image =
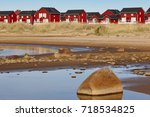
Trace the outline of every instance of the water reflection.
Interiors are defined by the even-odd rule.
[[[123,93],[119,93],[115,94],[105,95],[99,96],[95,96],[81,95],[77,95],[80,100],[122,100],[123,96]]]
[[[57,50],[48,48],[41,47],[35,46],[30,46],[26,45],[28,46],[18,45],[15,46],[9,45],[10,46],[6,45],[0,45],[0,56],[4,56],[15,55],[24,55],[26,53],[32,55],[40,54],[53,53],[57,52]]]
[[[33,71],[34,70],[22,71],[12,72],[8,73],[4,72],[0,74],[0,99],[16,99],[20,100],[23,99],[28,100],[26,99],[33,100],[79,100],[77,99],[86,100],[118,100],[125,99],[123,100],[138,99],[150,99],[150,95],[144,94],[145,93],[140,93],[133,91],[125,90],[124,89],[123,94],[117,94],[102,96],[91,96],[77,95],[77,90],[81,83],[92,73],[101,67],[100,66],[96,68],[86,68],[86,70],[82,71],[80,67],[73,70],[72,68],[54,69],[44,69]],[[138,75],[134,75],[125,67],[121,67],[117,68],[112,68],[112,69],[121,80],[134,78],[139,78],[139,76]],[[84,73],[80,74],[75,74],[75,72],[80,72],[81,71]],[[129,84],[124,83],[123,86],[127,86]],[[75,76],[77,78],[71,78],[71,76]],[[132,69],[132,67],[129,68]]]

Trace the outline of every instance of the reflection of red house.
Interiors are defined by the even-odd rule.
[[[99,23],[100,21],[99,22],[100,13],[98,12],[87,12],[87,22],[90,23]]]
[[[0,22],[5,23],[13,23],[17,21],[17,17],[14,11],[0,11]]]
[[[118,23],[119,19],[120,21],[120,11],[116,9],[109,9],[105,11],[99,18],[100,22],[105,24],[112,23],[116,23],[114,24]]]
[[[22,22],[27,23],[34,24],[34,18],[35,20],[34,16],[36,12],[37,11],[21,11],[17,16],[17,18],[18,22]]]
[[[150,8],[149,8],[146,13],[145,16],[145,23],[150,23]]]
[[[140,8],[123,8],[121,12],[121,22],[124,23],[145,23],[145,19],[144,12],[143,8],[139,7]]]
[[[86,23],[87,21],[87,15],[85,11],[83,10],[68,10],[65,14],[65,18],[66,22],[73,22]]]
[[[60,13],[57,9],[49,7],[42,7],[41,9],[36,12],[35,17],[35,22],[37,23],[41,23],[56,22],[60,22]]]

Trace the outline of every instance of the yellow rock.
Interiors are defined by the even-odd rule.
[[[88,95],[94,96],[99,95],[105,95],[118,93],[122,93],[123,91],[122,84],[120,80],[118,78],[111,70],[107,68],[102,68],[104,69],[101,69],[93,73],[82,83],[78,89],[77,94]]]

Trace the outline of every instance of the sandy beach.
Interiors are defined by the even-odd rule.
[[[149,64],[150,56],[150,37],[148,36],[143,37],[143,36],[124,37],[108,36],[79,36],[71,37],[67,36],[49,35],[17,35],[13,34],[11,35],[7,35],[1,34],[0,37],[0,44],[31,44],[46,45],[69,46],[75,46],[94,47],[98,49],[95,51],[89,52],[83,53],[85,52],[70,53],[65,55],[61,54],[61,56],[57,57],[54,54],[50,55],[30,56],[28,57],[34,58],[34,63],[31,58],[30,61],[22,62],[17,62],[15,63],[9,61],[9,58],[8,59],[9,62],[1,62],[0,66],[0,70],[1,72],[13,70],[30,69],[48,68],[74,66],[80,66],[105,65],[109,65],[116,66],[120,65],[137,64]],[[142,93],[149,94],[150,94],[149,86],[150,82],[150,78],[144,77],[146,78],[136,79],[129,79],[122,81],[125,84],[133,84],[130,86],[124,87],[124,89],[130,90]],[[16,59],[22,59],[22,57],[20,57]],[[103,48],[102,50],[100,49]]]

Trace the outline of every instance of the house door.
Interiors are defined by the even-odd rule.
[[[69,22],[69,19],[66,19],[66,22]]]
[[[27,23],[30,23],[30,19],[27,19]]]
[[[8,23],[8,19],[4,19],[4,23]]]
[[[121,20],[122,22],[126,22],[126,18],[122,18]]]
[[[110,21],[109,18],[106,18],[106,23],[107,25]]]
[[[48,19],[43,19],[43,23],[48,23]]]
[[[95,17],[92,21],[93,23],[97,23],[97,21]]]

